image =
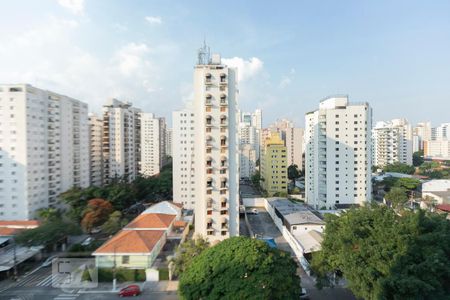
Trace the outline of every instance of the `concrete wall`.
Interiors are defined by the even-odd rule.
[[[303,224],[301,225],[292,225],[291,228],[291,232],[293,235],[300,234],[307,232],[311,230],[315,230],[322,233],[324,229],[325,225],[307,224]],[[294,228],[295,226],[295,230]]]
[[[243,205],[246,207],[265,207],[267,202],[265,198],[243,198]]]

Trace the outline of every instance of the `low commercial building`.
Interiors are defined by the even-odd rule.
[[[430,197],[434,199],[437,203],[438,204],[450,204],[450,180],[446,180],[443,179],[439,180],[433,180],[423,183],[422,188],[422,198],[425,199],[426,197]]]

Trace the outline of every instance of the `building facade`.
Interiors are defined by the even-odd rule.
[[[194,69],[194,113],[196,122],[194,128],[195,159],[194,164],[195,200],[195,232],[207,238],[212,242],[222,240],[239,234],[239,175],[238,134],[237,91],[236,72],[234,68],[229,68],[221,63],[220,55],[214,53],[210,58],[208,50],[204,48],[199,51],[199,60]]]
[[[248,144],[242,144],[239,146],[240,166],[240,178],[243,179],[249,179],[256,173],[257,169],[256,170],[257,153],[255,149],[252,145]]]
[[[297,165],[300,170],[303,170],[303,157],[304,149],[303,151],[304,145],[303,147],[304,129],[302,128],[296,128],[292,127],[286,129],[286,137],[287,159],[287,166],[293,165]]]
[[[424,141],[428,141],[431,140],[431,123],[429,122],[419,122],[416,127],[413,128],[413,152],[415,152],[423,150],[423,147]]]
[[[88,105],[75,99],[49,91],[39,89],[27,84],[16,84],[12,85],[0,85],[0,220],[27,220],[35,217],[36,211],[43,208],[58,206],[58,195],[74,186],[85,187],[89,186],[89,146]]]
[[[116,99],[109,99],[103,107],[103,164],[104,184],[108,184],[112,179],[123,179],[129,182],[133,181],[138,176],[140,169],[140,151],[141,147],[140,142],[140,117],[141,111],[133,107],[131,103],[122,102]]]
[[[102,186],[103,184],[103,134],[103,119],[99,117],[94,114],[89,114],[89,128],[90,140],[89,144],[90,160],[90,173],[89,180],[91,186]]]
[[[196,197],[194,159],[195,155],[194,140],[194,132],[195,120],[193,111],[191,107],[182,110],[173,112],[172,116],[173,126],[173,136],[172,134],[173,144],[172,148],[173,154],[172,160],[173,166],[173,199],[175,203],[182,204],[185,209],[193,210],[195,207]]]
[[[450,140],[439,140],[435,141],[425,141],[424,144],[424,157],[431,159],[442,160],[450,160]]]
[[[165,119],[156,117],[151,113],[141,113],[140,130],[141,134],[140,141],[141,145],[140,158],[140,173],[144,176],[153,176],[159,174],[161,169],[166,164],[166,126]]]
[[[287,171],[287,150],[282,139],[280,138],[279,133],[274,132],[265,142],[265,147],[262,152],[261,159],[261,169],[262,187],[269,195],[273,195],[281,193],[287,193],[287,186],[288,182]]]
[[[413,140],[412,127],[406,119],[393,119],[392,121],[386,122],[378,122],[372,131],[372,139],[373,147],[372,151],[373,159],[373,165],[379,167],[383,167],[389,164],[400,163],[412,165],[413,145]]]
[[[166,155],[172,157],[172,149],[173,133],[172,128],[166,128],[165,146],[166,147],[165,152],[166,150]]]
[[[347,96],[328,97],[320,102],[319,109],[306,114],[305,119],[306,124],[305,131],[305,164],[306,174],[305,179],[306,187],[305,194],[307,203],[316,208],[333,208],[343,205],[356,204],[361,205],[371,199],[371,136],[372,112],[368,103],[350,104]]]

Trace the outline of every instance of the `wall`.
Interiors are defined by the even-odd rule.
[[[243,205],[246,207],[265,207],[267,202],[265,198],[243,198]]]
[[[301,225],[292,225],[291,227],[291,231],[293,235],[300,234],[302,234],[311,230],[315,230],[322,233],[324,229],[325,225],[307,224],[303,224]],[[296,227],[296,229],[293,228]]]

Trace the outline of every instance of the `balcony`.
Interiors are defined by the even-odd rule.
[[[207,106],[211,106],[212,104],[212,96],[213,95],[209,94],[207,96],[206,94],[205,101],[205,105]]]
[[[226,85],[227,83],[227,78],[226,74],[221,74],[220,77],[220,85]]]
[[[205,84],[207,85],[211,85],[212,83],[212,75],[208,73],[208,74],[205,75]]]
[[[225,94],[222,94],[220,97],[220,105],[223,106],[227,106],[228,104],[227,98]]]
[[[207,127],[211,127],[213,125],[212,122],[212,118],[213,117],[209,116],[207,117],[206,118],[206,125]]]

